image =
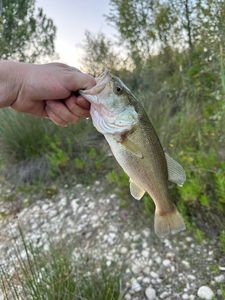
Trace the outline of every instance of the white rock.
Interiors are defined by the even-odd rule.
[[[115,239],[116,238],[116,234],[113,232],[111,232],[108,234],[110,238]]]
[[[136,280],[139,282],[142,282],[143,280],[143,276],[139,276],[139,278],[138,276]]]
[[[186,293],[185,292],[182,296],[182,299],[185,300],[189,299],[189,295]]]
[[[148,258],[149,256],[149,251],[145,250],[142,251],[142,255],[144,258]]]
[[[140,234],[137,234],[133,236],[133,241],[136,242],[141,239],[139,238],[141,237]]]
[[[122,254],[126,254],[128,251],[129,250],[125,247],[122,247],[120,250],[121,255]]]
[[[148,300],[152,300],[156,299],[156,293],[155,289],[151,288],[153,287],[149,287],[145,290],[145,294]]]
[[[78,211],[77,211],[79,215],[83,210],[84,209],[81,205],[81,207],[79,207]]]
[[[167,258],[171,260],[174,260],[175,256],[175,253],[173,252],[168,252],[166,255]]]
[[[195,299],[195,295],[190,295],[189,298],[189,300],[194,300]]]
[[[43,204],[42,207],[43,210],[48,210],[49,209],[49,205],[47,204]]]
[[[202,299],[209,300],[213,299],[214,295],[213,291],[207,286],[201,286],[198,290],[197,295]]]
[[[149,275],[150,271],[150,266],[149,268],[148,266],[143,269],[144,274]]]
[[[131,238],[129,233],[127,232],[124,233],[124,237],[126,240],[130,240],[130,238]]]
[[[47,251],[45,252],[49,251],[50,248],[49,244],[45,243],[43,247],[44,251]]]
[[[171,266],[171,272],[175,272],[175,270],[176,270],[174,266]]]
[[[62,197],[60,201],[60,205],[65,206],[66,206],[67,202],[67,201],[66,197]]]
[[[108,267],[111,266],[112,262],[113,261],[107,260],[106,264]]]
[[[142,279],[144,280],[142,282],[146,284],[149,284],[151,282],[150,278],[146,277]]]
[[[4,297],[1,293],[0,296],[0,300],[4,300]]]
[[[166,260],[163,260],[163,264],[165,267],[169,267],[171,263],[172,262],[168,259],[164,259]]]
[[[124,298],[126,300],[131,300],[132,299],[130,294],[126,294]]]
[[[218,275],[220,276],[216,276],[214,279],[217,283],[221,283],[225,282],[225,276],[223,275]]]
[[[164,239],[164,243],[166,247],[171,248],[171,243],[168,239]]]
[[[152,278],[158,278],[159,277],[157,273],[152,271],[151,270],[150,275]]]
[[[196,277],[194,275],[190,274],[189,275],[188,273],[187,278],[191,280],[196,280]]]
[[[107,241],[109,245],[113,245],[115,242],[116,238],[116,234],[112,232],[108,234],[108,236]]]
[[[93,215],[91,218],[91,220],[95,222],[96,221],[100,218],[99,217],[98,215]]]
[[[90,202],[88,205],[89,210],[93,210],[95,206],[95,203],[94,202]]]
[[[151,258],[148,262],[148,265],[151,266],[152,266],[153,262]]]
[[[142,266],[138,264],[133,264],[135,265],[132,265],[131,269],[134,274],[139,274],[142,270]]]
[[[165,291],[165,293],[164,291],[161,295],[160,293],[160,298],[163,299],[169,296],[170,294],[170,293]]]
[[[190,268],[190,263],[188,261],[184,260],[183,259],[182,263],[184,266],[185,267],[188,269]]]
[[[145,240],[142,244],[143,249],[149,248],[148,245],[148,244]],[[148,252],[149,254],[149,251]]]
[[[158,255],[155,259],[156,263],[160,264],[162,260]]]
[[[78,207],[77,200],[75,199],[71,201],[71,205],[72,207],[73,213],[76,213]]]
[[[132,291],[137,292],[141,291],[142,289],[141,285],[135,280],[135,282],[134,280],[131,287]]]
[[[150,235],[150,231],[148,229],[144,229],[142,232],[144,236],[144,237],[148,238]]]

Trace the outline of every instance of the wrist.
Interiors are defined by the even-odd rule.
[[[24,67],[26,64],[10,61],[0,61],[0,108],[3,107],[8,107],[12,105],[16,100],[21,88],[23,82],[24,74]]]

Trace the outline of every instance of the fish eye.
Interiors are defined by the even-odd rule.
[[[114,90],[115,93],[119,95],[123,92],[123,90],[121,86],[117,85],[115,85]]]

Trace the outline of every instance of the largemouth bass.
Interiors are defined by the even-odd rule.
[[[90,113],[92,118],[93,123],[97,130],[104,135],[111,148],[113,154],[120,165],[130,178],[130,190],[131,194],[135,199],[140,200],[146,192],[150,195],[154,202],[156,207],[155,214],[154,226],[156,234],[160,237],[164,237],[170,233],[175,233],[185,229],[185,225],[181,216],[171,200],[168,189],[168,180],[176,183],[182,185],[186,179],[184,169],[164,151],[157,135],[145,111],[140,102],[119,78],[110,74],[109,72],[104,72],[100,77],[96,79],[96,85],[90,89],[80,91],[80,94],[91,103]]]

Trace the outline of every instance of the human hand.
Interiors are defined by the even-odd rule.
[[[40,65],[9,62],[3,62],[6,72],[10,73],[5,77],[8,81],[5,85],[5,89],[0,89],[0,101],[1,99],[1,92],[5,90],[6,95],[3,99],[9,99],[1,106],[10,106],[15,110],[19,112],[23,112],[39,116],[43,116],[47,117],[57,124],[65,127],[68,123],[73,123],[77,121],[82,117],[89,117],[89,103],[81,96],[77,96],[73,93],[81,89],[86,89],[95,85],[95,81],[92,76],[85,74],[74,68],[60,63],[53,63]],[[13,97],[7,97],[7,93],[11,93]]]

